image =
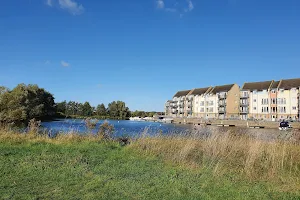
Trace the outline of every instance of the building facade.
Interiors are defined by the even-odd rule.
[[[207,119],[234,119],[249,120],[254,119],[258,120],[275,121],[286,119],[295,120],[299,120],[300,114],[300,78],[296,79],[286,79],[278,81],[248,82],[243,84],[241,88],[236,84],[233,84],[210,87],[198,88],[191,90],[178,91],[173,97],[173,99],[166,102],[165,105],[165,111],[166,115],[176,117],[193,117]]]
[[[204,118],[206,117],[206,103],[204,102],[207,102],[206,97],[206,96],[208,93],[212,88],[213,87],[207,87],[205,88],[198,88],[193,90],[192,95],[194,95],[193,104],[193,117]]]

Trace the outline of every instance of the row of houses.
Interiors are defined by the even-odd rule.
[[[277,81],[271,80],[273,81],[254,82],[244,83],[242,87],[240,87],[236,84],[231,84],[211,87],[198,88],[190,90],[179,91],[174,95],[172,100],[168,100],[165,105],[165,111],[166,115],[174,117],[192,117],[210,119],[240,119],[244,120],[253,119],[276,121],[282,119],[287,119],[298,120],[300,112],[300,100],[299,96],[300,88],[300,78],[298,79],[289,79]]]

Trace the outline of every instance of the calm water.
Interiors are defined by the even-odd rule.
[[[159,133],[163,134],[180,133],[191,130],[192,129],[191,125],[181,125],[167,124],[155,122],[143,122],[124,120],[106,120],[115,127],[115,136],[138,136],[144,133],[151,135],[156,135]],[[66,119],[62,120],[47,122],[42,122],[42,126],[53,133],[62,132],[68,133],[69,132],[75,132],[81,134],[87,133],[89,130],[86,128],[85,121],[81,119]],[[105,120],[98,120],[96,128],[91,132],[96,133],[99,127]]]
[[[203,128],[196,128],[192,125],[167,124],[155,122],[143,122],[124,120],[106,120],[115,127],[115,134],[113,134],[117,137],[122,136],[137,137],[144,134],[151,135],[155,135],[159,134],[168,135],[180,134],[182,135],[187,134],[191,134],[199,136],[203,136],[208,135],[213,132],[221,133],[230,130],[230,131],[234,130],[238,133],[251,135],[252,136],[264,140],[289,139],[291,136],[291,132],[285,131],[280,131],[277,129],[255,129],[232,127],[224,127],[210,126]],[[42,126],[51,132],[51,134],[55,134],[59,132],[69,133],[70,132],[74,132],[80,134],[85,134],[89,131],[85,125],[85,121],[81,119],[66,119],[62,120],[47,122],[43,122]],[[98,120],[96,128],[91,132],[96,133],[99,127],[105,120]]]

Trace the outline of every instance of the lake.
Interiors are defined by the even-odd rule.
[[[115,136],[138,136],[146,132],[149,135],[156,135],[159,133],[163,134],[180,133],[191,130],[191,125],[181,125],[169,124],[154,122],[139,121],[119,120],[105,120],[107,121],[114,126],[115,130]],[[84,119],[64,119],[62,120],[53,121],[47,122],[43,122],[42,127],[55,133],[60,132],[68,133],[69,132],[73,132],[81,134],[85,134],[89,131],[86,127]],[[99,127],[104,121],[104,120],[98,120],[96,128],[91,132],[96,133]]]
[[[204,136],[214,132],[222,133],[232,129],[238,133],[251,135],[252,136],[264,140],[288,139],[292,136],[291,132],[285,131],[280,131],[277,129],[254,129],[234,127],[224,127],[210,126],[202,128],[195,130],[195,128],[191,125],[168,124],[155,122],[146,122],[123,120],[106,120],[115,127],[115,131],[114,136],[119,137],[121,136],[136,137],[146,134],[151,136],[160,134],[165,135],[179,135],[191,134],[199,136]],[[85,134],[90,131],[86,127],[84,119],[63,119],[61,120],[51,121],[42,123],[42,127],[48,129],[51,133],[55,134],[59,132],[68,133],[72,132],[80,134]],[[96,127],[91,133],[96,133],[99,127],[105,120],[98,120]]]

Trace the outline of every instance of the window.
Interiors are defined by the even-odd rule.
[[[254,102],[256,102],[256,99],[254,99]]]
[[[296,110],[297,108],[296,107],[292,107],[292,110]]]
[[[256,110],[256,107],[252,108],[255,110]]]
[[[286,98],[283,98],[283,104],[286,104]]]
[[[276,91],[274,90],[272,90],[271,93],[276,93]]]
[[[264,112],[264,107],[262,107],[262,112]]]

